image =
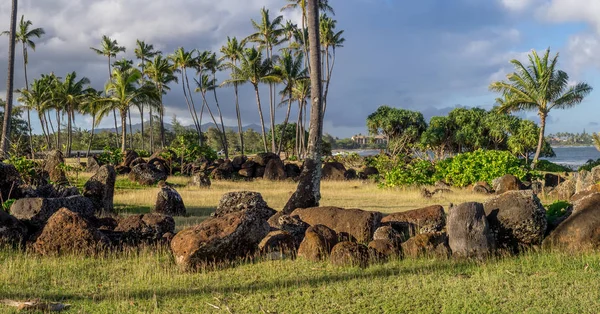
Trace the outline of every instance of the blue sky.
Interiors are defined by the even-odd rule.
[[[585,81],[598,89],[575,109],[551,112],[548,131],[600,131],[597,106],[600,90],[600,1],[590,0],[329,0],[335,11],[339,29],[345,30],[346,46],[337,50],[337,59],[332,80],[324,131],[340,137],[366,132],[365,117],[382,104],[424,112],[425,118],[444,114],[458,105],[490,108],[497,96],[486,89],[493,80],[503,79],[511,70],[509,60],[515,58],[524,60],[531,49],[542,50],[548,47],[560,54],[560,67],[571,75],[573,81]],[[244,37],[252,32],[250,19],[258,19],[260,7],[266,6],[274,17],[286,0],[180,0],[164,1],[136,0],[50,0],[44,1],[20,0],[20,13],[47,30],[47,36],[38,42],[38,50],[30,55],[30,79],[52,71],[61,76],[71,71],[90,78],[94,87],[101,88],[106,80],[106,61],[89,50],[89,46],[98,46],[101,35],[107,34],[129,49],[125,56],[131,58],[135,39],[143,39],[168,53],[179,47],[218,50],[228,36]],[[184,122],[190,122],[179,86],[172,86],[172,92],[166,97],[168,122],[174,114]],[[253,91],[247,87],[240,92],[244,124],[259,123]],[[234,125],[233,91],[224,87],[219,93],[227,124]],[[7,40],[0,40],[0,77],[5,77],[6,52]],[[8,26],[10,3],[4,0],[0,7],[0,21]],[[91,118],[81,116],[76,123],[80,127],[89,127]],[[299,12],[283,12],[286,18],[299,21]],[[20,55],[16,70],[18,82],[23,80]],[[286,110],[279,109],[276,120],[282,120]],[[102,126],[109,127],[112,120],[104,119]],[[524,116],[535,119],[535,112],[527,112]],[[2,98],[5,93],[0,86]]]

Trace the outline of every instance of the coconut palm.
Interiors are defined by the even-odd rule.
[[[532,162],[532,168],[535,167],[543,147],[546,122],[549,112],[553,109],[565,109],[570,108],[578,104],[592,91],[592,87],[585,83],[577,83],[572,85],[566,72],[557,69],[558,53],[551,59],[549,47],[541,58],[534,49],[529,56],[530,65],[526,67],[519,60],[510,60],[516,71],[507,75],[507,81],[500,81],[492,83],[489,88],[493,91],[501,93],[503,97],[497,99],[501,112],[509,112],[523,110],[536,110],[540,119],[540,131],[537,149]]]
[[[42,78],[34,80],[29,89],[18,90],[21,94],[18,100],[28,110],[35,110],[38,114],[43,135],[47,146],[50,147],[51,145],[49,134],[50,134],[45,117],[46,117],[45,113],[51,102],[50,84],[47,81],[43,76]]]
[[[197,51],[195,49],[190,51],[185,51],[183,47],[179,47],[174,53],[169,56],[173,63],[174,71],[180,72],[181,76],[181,81],[185,100],[189,110],[197,132],[199,139],[199,144],[202,145],[202,132],[200,122],[198,118],[197,113],[191,92],[189,84],[189,79],[187,75],[187,68],[193,68],[195,65],[195,59],[194,55]]]
[[[599,152],[600,150],[600,133],[593,133],[592,136],[593,141],[594,145]]]
[[[260,24],[253,20],[251,20],[255,33],[247,37],[248,41],[257,43],[260,49],[265,49],[267,59],[274,60],[273,52],[273,48],[281,43],[285,38],[283,36],[285,31],[281,26],[283,16],[278,16],[271,20],[268,10],[263,7],[261,10],[261,19]],[[276,149],[275,138],[275,98],[274,93],[275,91],[273,81],[269,85],[270,112],[271,136],[271,148],[274,153]]]
[[[324,80],[323,95],[322,99],[323,105],[323,115],[325,115],[327,104],[327,97],[333,68],[335,64],[336,52],[336,48],[342,47],[345,40],[342,36],[344,31],[335,31],[337,21],[325,15],[321,15],[320,22],[320,38],[322,49],[322,67]]]
[[[18,0],[12,0],[11,21],[9,45],[8,62],[9,67],[8,71],[7,92],[4,113],[2,132],[0,142],[0,159],[7,156],[9,143],[12,113],[13,97],[14,75],[14,63],[15,50],[16,26]]]
[[[231,79],[226,81],[226,84],[243,84],[247,82],[251,83],[254,87],[257,103],[259,115],[261,123],[264,151],[268,152],[265,127],[259,91],[259,84],[266,83],[279,82],[280,80],[279,76],[275,73],[274,73],[271,59],[267,58],[263,59],[262,52],[258,51],[255,47],[245,49],[243,54],[240,57],[240,67],[234,67],[233,76]]]
[[[293,95],[294,89],[299,81],[308,79],[307,74],[307,69],[303,67],[303,58],[301,54],[298,58],[294,58],[289,51],[284,51],[281,57],[278,61],[278,65],[276,67],[285,86],[281,93],[283,97],[288,97],[287,101],[288,103],[286,114],[283,125],[282,132],[279,143],[277,153],[279,155],[282,149],[284,135],[289,119],[293,99],[294,101]]]
[[[88,92],[88,96],[86,101],[79,108],[80,112],[84,114],[88,114],[92,116],[92,120],[91,133],[86,154],[86,158],[89,156],[91,149],[95,133],[95,127],[97,127],[101,121],[103,117],[107,115],[109,111],[102,111],[102,105],[101,98],[102,91],[97,91],[90,88]]]
[[[292,89],[292,97],[298,104],[298,115],[296,127],[296,151],[298,155],[302,157],[306,150],[306,140],[305,136],[306,130],[306,113],[307,99],[310,95],[310,80],[298,80],[294,85]]]
[[[244,49],[245,41],[239,42],[236,37],[230,38],[229,36],[227,39],[227,44],[221,47],[220,52],[222,53],[222,57],[218,60],[222,61],[225,60],[229,60],[227,63],[223,64],[223,68],[228,68],[232,70],[231,75],[232,80],[234,76],[234,71],[237,66],[237,62],[242,54]],[[239,137],[240,149],[242,156],[244,153],[244,147],[243,132],[241,114],[239,106],[238,87],[238,82],[233,82],[234,91],[235,99],[236,113],[238,126],[238,133]],[[223,85],[227,83],[221,84]]]
[[[166,58],[159,54],[155,56],[153,60],[149,61],[147,66],[145,69],[149,78],[155,85],[158,91],[159,97],[159,116],[161,147],[162,148],[166,147],[165,139],[164,116],[164,107],[162,97],[170,87],[167,85],[172,82],[177,82],[177,78],[173,73],[173,64]],[[151,121],[151,131],[152,129],[152,119]]]
[[[142,84],[144,83],[146,75],[146,64],[150,62],[155,56],[161,54],[161,51],[154,50],[154,46],[151,44],[146,44],[145,42],[138,39],[136,42],[136,47],[134,51],[135,55],[140,61],[139,65],[142,75]],[[150,134],[150,150],[153,151],[154,147],[153,120],[152,109],[150,106],[149,110]],[[144,148],[144,105],[139,107],[141,119],[141,123],[142,151]]]
[[[127,130],[126,126],[127,122],[126,120],[127,114],[131,107],[144,103],[154,103],[159,101],[160,97],[156,87],[149,84],[138,86],[142,75],[140,71],[136,68],[132,68],[122,72],[115,68],[112,74],[113,79],[105,86],[106,98],[99,100],[99,101],[110,105],[103,108],[102,114],[106,113],[106,110],[119,110],[121,117],[121,125],[122,129],[121,136],[121,150],[125,152],[126,146],[126,136]]]
[[[206,99],[206,93],[210,90],[216,88],[216,79],[214,79],[208,74],[204,74],[200,73],[200,79],[194,79],[197,85],[196,92],[200,92],[202,96],[203,100],[203,108],[207,108],[210,116],[215,126],[219,133],[219,135],[223,149],[225,150],[227,146],[226,138],[224,133],[217,122],[208,103]]]
[[[90,47],[90,49],[97,53],[99,55],[106,56],[108,60],[108,71],[109,77],[108,75],[109,81],[112,77],[111,58],[116,58],[116,55],[121,52],[125,52],[126,48],[118,45],[118,42],[103,34],[101,42],[101,48]],[[115,126],[115,134],[118,134],[116,111],[113,111],[114,122]]]
[[[224,144],[223,142],[224,148],[225,158],[228,159],[229,157],[228,145],[228,141],[227,137],[221,109],[216,92],[218,87],[216,75],[217,71],[223,68],[221,60],[217,58],[215,53],[213,52],[207,65],[207,69],[212,73],[212,85],[207,86],[208,91],[212,90],[219,116],[223,136]]]
[[[67,144],[66,151],[67,155],[70,155],[72,146],[72,136],[73,130],[72,126],[75,116],[75,112],[79,111],[79,107],[87,101],[89,97],[89,88],[90,80],[85,77],[78,79],[76,72],[72,72],[67,74],[64,80],[58,84],[54,94],[53,101],[64,110],[67,116]]]
[[[43,28],[30,29],[33,23],[29,20],[25,21],[23,15],[20,20],[18,28],[16,32],[15,41],[22,43],[23,63],[24,71],[25,87],[25,91],[29,86],[27,73],[28,55],[28,48],[35,50],[36,45],[32,38],[35,37],[39,38],[46,33]],[[27,117],[29,133],[29,139],[32,158],[34,153],[33,148],[31,123],[30,114],[30,110],[31,109],[27,108]],[[4,35],[9,35],[10,31],[6,31],[1,33]]]

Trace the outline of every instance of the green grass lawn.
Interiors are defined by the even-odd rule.
[[[78,313],[404,313],[600,313],[600,254],[582,255],[571,255],[556,253],[531,253],[518,257],[510,257],[491,260],[484,263],[434,259],[396,260],[362,269],[334,267],[326,262],[314,263],[301,260],[247,262],[231,268],[190,273],[179,272],[167,250],[146,250],[140,253],[120,254],[98,259],[77,257],[45,258],[7,250],[0,252],[0,298],[19,299],[37,298],[73,304],[69,312]],[[0,312],[11,313],[12,308],[0,306]]]

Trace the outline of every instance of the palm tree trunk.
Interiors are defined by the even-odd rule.
[[[154,129],[153,123],[152,108],[150,105],[149,109],[149,113],[150,133],[150,147],[151,155],[154,151],[154,136],[153,127]],[[162,134],[161,136],[161,143],[162,141]],[[162,100],[161,102],[161,107],[162,105]]]
[[[50,112],[48,112],[48,116],[45,118],[50,125],[50,127],[55,138],[55,141],[53,142],[57,143],[58,142],[57,137],[57,133],[55,131],[52,121]]]
[[[283,142],[285,133],[289,118],[291,109],[292,101],[292,94],[290,91],[289,96],[288,105],[285,119],[283,125],[281,135],[277,152],[277,155],[281,155],[280,154],[282,150]]]
[[[66,148],[67,157],[70,157],[71,151],[71,141],[72,127],[71,116],[69,107],[67,107],[67,150]]]
[[[8,70],[7,91],[3,122],[2,132],[0,142],[0,160],[4,157],[8,156],[8,150],[11,130],[12,112],[13,100],[14,78],[15,50],[16,24],[17,16],[18,0],[13,0],[12,3],[11,19],[9,47],[8,62]]]
[[[192,104],[188,98],[188,94],[186,90],[186,86],[184,82],[182,81],[186,80],[187,82],[187,75],[185,69],[185,68],[181,71],[182,82],[182,86],[186,103],[190,112],[191,117],[194,123],[199,139],[199,145],[202,146],[202,136],[201,131],[199,127],[197,119],[197,115],[195,113],[195,105],[193,109]]]
[[[243,130],[242,125],[241,114],[239,106],[239,101],[238,88],[237,83],[234,83],[235,102],[236,106],[236,111],[238,126],[238,130],[240,145],[241,155],[244,155],[244,147]]]
[[[544,140],[544,136],[546,123],[547,113],[541,112],[539,113],[540,119],[540,132],[536,152],[532,161],[531,168],[534,169],[538,161],[543,146]]]
[[[32,132],[30,114],[30,109],[28,106],[27,111],[28,130],[29,136],[29,141],[31,154],[31,158],[35,160],[35,155],[33,147],[33,143]],[[27,66],[27,52],[25,43],[22,43],[23,51],[23,62],[24,72],[25,86],[25,90],[28,90],[29,84],[28,85]]]
[[[56,148],[57,150],[62,151],[61,149],[60,140],[60,129],[61,131],[60,122],[60,110],[57,109],[56,111],[57,125],[57,136],[56,141],[57,139]]]
[[[127,133],[127,119],[126,121],[127,116],[127,112],[123,110],[121,110],[121,125],[122,129],[121,138],[121,149],[123,153],[126,149],[126,145],[127,137],[126,139]]]
[[[202,118],[198,119],[197,113],[193,99],[192,93],[190,88],[189,79],[186,71],[184,67],[186,84],[190,100],[193,110],[193,114],[195,117],[197,125],[200,146],[202,146],[203,142],[201,119]]]
[[[42,128],[43,136],[46,141],[46,143],[48,147],[50,146],[50,142],[49,137],[46,131],[46,127],[44,121],[44,119],[45,115],[42,115],[38,110],[38,117],[40,121],[40,124]]]
[[[254,85],[255,92],[256,96],[259,115],[261,123],[262,133],[263,140],[264,152],[268,152],[266,134],[265,130],[264,121],[262,110],[259,93],[258,86],[259,85]]]
[[[117,121],[116,111],[117,110],[113,109],[114,124],[115,130],[115,140],[118,146],[118,133],[119,135]]]
[[[132,111],[128,110],[129,132],[129,148],[132,149],[134,148],[133,143],[133,134],[132,127],[131,116],[131,112]]]
[[[143,105],[140,105],[139,110],[140,110],[141,124],[141,148],[143,151],[145,147],[144,130],[144,118],[143,109]]]
[[[325,115],[325,114],[327,106],[327,98],[330,81],[332,71],[333,67],[333,62],[331,65],[331,69],[330,67],[330,63],[328,49],[327,49],[325,57],[325,70],[326,74],[325,81],[325,85],[323,93],[322,101],[323,105],[323,120]]]
[[[204,107],[206,107],[212,120],[215,125],[216,128],[220,134],[220,138],[223,149],[225,151],[227,146],[226,139],[224,132],[224,128],[222,133],[219,127],[219,125],[216,120],[207,102],[205,93],[204,90],[201,94],[203,99],[203,105],[202,109],[204,109]]]
[[[86,155],[86,158],[89,157],[90,152],[93,141],[94,134],[96,121],[96,115],[94,114],[92,115],[93,119],[93,122],[91,130],[91,134]]]
[[[272,152],[275,152],[277,148],[276,146],[275,133],[275,100],[274,102],[275,96],[275,88],[274,83],[269,83],[270,109],[270,114],[271,136],[271,148]],[[272,47],[268,47],[269,54],[268,58],[269,57],[272,61],[273,56]]]
[[[161,148],[163,148],[166,146],[165,139],[164,117],[164,109],[162,91],[163,91],[162,86],[159,90],[160,96],[160,110],[159,117],[161,137]]]
[[[221,111],[216,92],[216,88],[213,88],[213,92],[215,100],[219,115],[221,126],[223,137],[223,141],[225,157],[227,159],[229,159],[228,146],[227,138],[224,124],[223,120],[222,111]],[[213,79],[217,80],[216,79],[216,76],[214,72],[213,74]]]

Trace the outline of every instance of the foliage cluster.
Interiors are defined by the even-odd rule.
[[[549,161],[547,160],[540,160],[536,165],[536,170],[546,172],[568,172],[572,171],[572,169],[566,166],[557,164]]]
[[[585,170],[590,171],[594,168],[598,166],[600,166],[600,158],[596,160],[589,159],[585,164],[578,168],[578,172],[579,171]]]
[[[97,158],[100,164],[104,164],[119,165],[123,160],[123,153],[120,148],[112,148],[108,146],[106,146],[103,152],[97,156]]]
[[[39,166],[38,162],[24,157],[19,157],[13,156],[7,160],[6,163],[12,164],[20,174],[23,180],[27,183],[31,184],[37,176],[36,170]]]
[[[546,215],[548,222],[553,223],[558,219],[566,214],[569,209],[572,205],[568,202],[559,200],[547,206],[546,211]]]

